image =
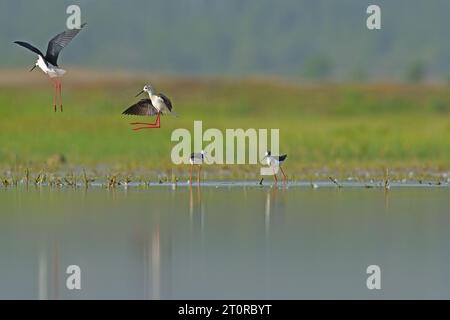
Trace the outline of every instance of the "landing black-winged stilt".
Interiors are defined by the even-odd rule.
[[[57,62],[61,50],[69,44],[72,40],[87,23],[83,23],[79,29],[69,29],[56,35],[49,41],[45,57],[41,51],[29,43],[22,41],[15,41],[15,43],[30,50],[39,55],[35,65],[31,68],[30,72],[34,70],[37,66],[45,73],[49,76],[53,84],[55,90],[54,93],[54,109],[56,113],[56,100],[59,92],[60,109],[62,112],[63,107],[61,93],[62,88],[60,80],[58,78],[62,77],[66,72],[66,71],[60,68]]]
[[[200,179],[201,165],[205,162],[206,156],[206,152],[202,150],[200,153],[191,153],[190,158],[191,167],[190,170],[190,184],[192,184],[192,174],[193,166],[196,165],[198,166],[198,172],[197,181],[199,185],[200,183]]]
[[[170,114],[176,116],[176,113],[172,109],[172,104],[169,98],[162,93],[156,94],[152,86],[150,85],[145,85],[143,89],[136,96],[136,97],[142,94],[142,93],[147,92],[149,96],[149,99],[143,99],[133,105],[123,112],[123,114],[130,115],[150,116],[157,115],[155,123],[132,122],[131,125],[144,125],[144,126],[132,129],[137,130],[149,128],[160,128],[160,114]]]
[[[278,181],[275,169],[275,167],[278,167],[281,171],[283,175],[284,183],[287,179],[285,174],[281,166],[284,161],[286,160],[287,156],[287,154],[279,155],[280,156],[275,156],[271,154],[271,151],[267,151],[263,159],[266,159],[268,166],[272,167],[274,171],[274,175],[275,181],[276,183]]]

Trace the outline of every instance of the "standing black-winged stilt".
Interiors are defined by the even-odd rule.
[[[170,114],[176,116],[176,113],[172,109],[172,104],[169,98],[162,93],[156,94],[152,86],[150,85],[145,85],[143,89],[136,96],[136,97],[145,92],[147,92],[149,96],[149,99],[143,99],[123,112],[123,114],[132,115],[150,116],[157,115],[156,121],[152,123],[132,122],[131,125],[144,125],[144,126],[132,129],[137,130],[148,128],[160,128],[160,114]]]
[[[199,185],[200,183],[200,178],[201,166],[204,162],[206,158],[206,152],[202,150],[200,153],[191,153],[190,158],[191,167],[190,170],[190,184],[192,184],[192,170],[194,165],[197,165],[198,167],[198,172],[197,181]]]
[[[86,23],[81,25],[80,29],[69,29],[57,35],[50,40],[48,45],[45,57],[41,51],[29,43],[22,41],[15,41],[15,43],[30,50],[39,55],[35,65],[31,68],[30,73],[37,66],[45,73],[49,76],[53,84],[55,90],[54,93],[54,109],[56,113],[56,101],[59,91],[60,110],[63,110],[61,93],[62,87],[59,78],[61,77],[67,72],[59,67],[57,62],[59,54],[63,48],[67,46],[71,41],[86,24]]]
[[[271,151],[267,151],[263,159],[266,159],[268,166],[272,167],[274,171],[274,175],[275,181],[276,183],[278,181],[277,176],[275,171],[275,167],[278,167],[281,171],[283,175],[284,181],[285,183],[287,179],[285,174],[281,166],[287,157],[287,154],[279,155],[280,156],[275,156],[271,154]]]

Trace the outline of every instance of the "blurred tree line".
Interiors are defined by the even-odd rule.
[[[447,16],[450,11],[450,0],[425,1],[421,0],[380,0],[376,3],[382,7],[382,30],[370,31],[366,28],[366,8],[371,2],[363,0],[226,0],[138,0],[126,1],[114,0],[80,1],[42,0],[38,1],[20,0],[1,0],[0,5],[0,47],[2,55],[1,67],[21,67],[31,59],[30,55],[11,43],[15,40],[28,40],[44,50],[48,38],[65,27],[66,7],[70,4],[79,4],[82,10],[82,21],[88,22],[87,28],[70,46],[70,50],[63,51],[64,63],[90,68],[142,70],[176,74],[240,76],[252,74],[272,74],[301,79],[333,80],[350,79],[356,80],[387,79],[417,81],[428,79],[447,79],[450,72],[450,42],[446,40],[450,29],[450,20]]]

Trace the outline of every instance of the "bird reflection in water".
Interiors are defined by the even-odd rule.
[[[59,277],[60,267],[59,246],[57,241],[54,241],[49,244],[47,241],[41,241],[39,248],[38,253],[37,290],[38,299],[42,300],[53,299],[59,299]]]
[[[265,195],[264,204],[264,225],[265,271],[265,285],[267,294],[269,295],[271,287],[272,263],[272,257],[271,253],[272,243],[274,240],[276,232],[276,227],[279,227],[283,225],[284,214],[285,210],[285,194],[288,190],[275,187],[267,190]]]

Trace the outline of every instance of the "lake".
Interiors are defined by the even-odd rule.
[[[0,189],[0,299],[94,299],[179,299],[252,298],[256,299],[347,298],[377,299],[384,298],[450,298],[450,228],[450,200],[448,187],[394,187],[387,191],[382,188],[337,188],[327,185],[314,189],[303,185],[275,188],[269,186],[210,184],[201,188],[183,186],[174,188],[170,185],[122,187],[111,190],[100,187],[83,188],[19,187]],[[68,290],[66,286],[66,268],[75,264],[81,269],[81,290]],[[378,265],[381,271],[381,290],[369,290],[366,285],[369,265]]]

